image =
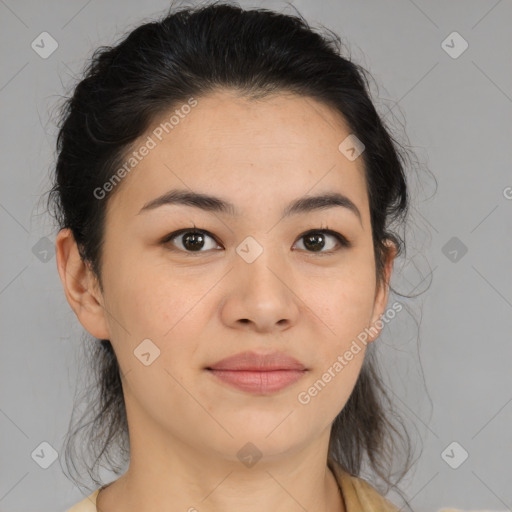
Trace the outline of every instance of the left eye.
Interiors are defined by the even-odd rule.
[[[162,241],[163,244],[170,244],[175,245],[177,249],[188,253],[199,252],[205,252],[220,247],[213,236],[204,230],[194,229],[189,228],[174,232],[165,237]],[[327,229],[322,230],[312,230],[302,235],[298,240],[302,242],[302,247],[299,248],[308,252],[325,253],[330,253],[336,251],[336,244],[339,250],[340,247],[350,247],[349,241],[342,235],[334,231]],[[174,242],[175,238],[179,243]],[[331,238],[331,242],[325,242],[329,240]],[[327,250],[323,250],[327,246]]]
[[[326,229],[327,230],[316,230],[310,231],[301,236],[298,240],[305,240],[306,244],[302,242],[303,247],[307,246],[312,250],[307,252],[319,252],[330,253],[336,251],[336,245],[343,247],[348,247],[351,245],[344,236],[334,231]],[[336,241],[326,244],[329,245],[328,250],[322,251],[325,247],[326,241],[329,237]]]

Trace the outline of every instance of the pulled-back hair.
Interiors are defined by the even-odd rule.
[[[372,103],[367,71],[347,57],[339,36],[327,29],[322,33],[310,27],[300,15],[287,15],[263,9],[245,10],[233,4],[215,3],[192,7],[173,7],[159,20],[138,26],[114,46],[102,46],[95,51],[81,79],[62,108],[57,145],[58,152],[53,187],[49,193],[48,204],[60,228],[70,228],[79,248],[82,259],[90,265],[102,286],[102,250],[107,202],[118,187],[106,199],[98,200],[93,192],[112,178],[136,140],[148,130],[154,120],[175,106],[217,90],[230,89],[247,98],[263,98],[274,93],[293,93],[318,100],[341,115],[350,130],[366,147],[362,155],[368,196],[378,284],[384,285],[384,265],[389,248],[385,241],[392,241],[401,255],[405,249],[405,242],[391,226],[405,224],[409,201],[405,171],[408,158],[403,146],[394,140]],[[360,475],[364,464],[390,488],[394,488],[411,467],[411,441],[402,419],[395,413],[380,374],[371,342],[352,394],[332,425],[329,454],[353,475]],[[109,340],[93,340],[89,370],[95,375],[95,387],[83,393],[90,406],[69,431],[65,450],[68,467],[76,467],[76,437],[82,430],[86,435],[85,450],[93,462],[87,466],[90,478],[99,485],[95,469],[104,458],[108,468],[119,474],[129,455],[129,441],[121,375],[116,356]],[[404,460],[394,481],[390,472],[396,458]]]

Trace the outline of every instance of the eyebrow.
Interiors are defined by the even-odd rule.
[[[195,192],[186,190],[173,189],[145,204],[141,209],[138,214],[152,210],[164,205],[172,205],[176,204],[194,207],[210,212],[217,212],[227,214],[238,217],[239,213],[234,205],[228,201],[215,196]],[[333,192],[315,196],[304,196],[293,201],[283,210],[281,219],[298,214],[303,214],[318,210],[322,210],[334,207],[339,207],[346,208],[357,216],[362,226],[362,218],[361,213],[353,201],[341,193]]]

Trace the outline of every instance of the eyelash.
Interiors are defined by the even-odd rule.
[[[192,228],[185,228],[171,233],[165,236],[161,241],[162,244],[170,246],[172,251],[173,250],[195,256],[202,253],[209,252],[209,250],[189,251],[174,247],[171,243],[172,240],[184,234],[189,233],[203,234],[208,236],[214,240],[219,245],[221,245],[211,233],[205,230],[194,227]],[[334,237],[337,241],[340,247],[326,251],[320,251],[318,252],[305,250],[305,252],[320,256],[333,254],[343,248],[349,248],[353,246],[344,236],[337,232],[327,228],[323,229],[315,229],[309,230],[301,235],[298,239],[299,240],[309,235],[319,233],[326,234]]]

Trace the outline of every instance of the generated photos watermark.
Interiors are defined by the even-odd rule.
[[[173,115],[170,116],[168,120],[164,121],[158,125],[146,139],[146,140],[138,149],[134,151],[121,167],[100,187],[95,188],[93,194],[96,199],[101,200],[119,184],[121,180],[137,166],[158,144],[158,142],[162,141],[165,134],[169,134],[191,111],[198,104],[197,100],[192,97],[178,109],[175,109]]]
[[[297,398],[300,404],[306,405],[325,388],[328,383],[337,376],[362,349],[361,343],[365,347],[370,336],[377,336],[379,332],[385,324],[389,323],[403,308],[402,304],[397,301],[393,303],[391,307],[369,328],[365,328],[352,342],[349,348],[342,355],[338,355],[336,359],[315,383],[307,389],[298,393]]]

